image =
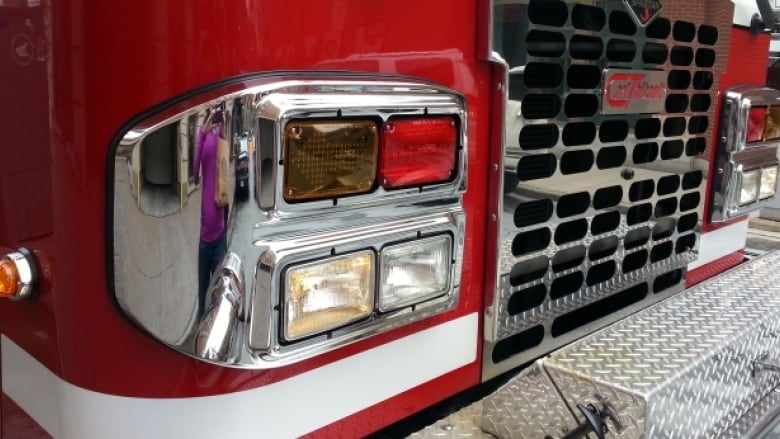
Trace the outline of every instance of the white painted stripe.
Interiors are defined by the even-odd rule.
[[[256,437],[279,438],[296,437],[323,427],[347,416],[475,361],[478,341],[478,314],[473,313],[277,383],[247,391],[206,397],[170,399],[131,398],[93,392],[73,385],[62,380],[4,335],[0,335],[2,346],[2,375],[3,391],[55,438],[173,438]]]
[[[699,254],[698,259],[689,264],[688,269],[691,270],[728,255],[744,249],[746,242],[748,227],[748,221],[744,220],[710,232],[702,234],[699,249]]]

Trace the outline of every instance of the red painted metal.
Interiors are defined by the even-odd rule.
[[[686,288],[693,286],[743,262],[745,258],[743,249],[741,250],[722,257],[706,264],[687,273],[686,282]]]
[[[2,424],[0,424],[0,437],[12,439],[14,438],[23,439],[44,439],[52,437],[25,412],[6,395],[2,394],[0,401],[0,407],[3,413]]]
[[[29,31],[41,56],[29,65],[15,65],[5,52],[0,57],[3,87],[9,94],[0,101],[0,128],[5,135],[0,150],[0,251],[26,246],[34,250],[45,274],[40,297],[35,303],[0,302],[0,331],[69,383],[98,392],[139,397],[187,397],[225,393],[266,385],[481,309],[484,280],[484,258],[475,258],[463,267],[460,305],[452,312],[387,333],[289,367],[266,371],[244,371],[208,365],[185,357],[161,345],[123,318],[113,303],[107,288],[105,242],[106,214],[106,163],[112,138],[132,117],[173,97],[220,80],[250,73],[276,71],[346,70],[411,76],[434,81],[465,94],[468,106],[469,190],[464,200],[469,214],[464,254],[483,254],[486,206],[488,121],[475,117],[490,112],[491,70],[476,58],[476,5],[474,0],[436,0],[414,4],[413,15],[394,1],[296,2],[294,14],[289,3],[270,0],[247,2],[241,0],[180,2],[153,0],[122,2],[43,0],[37,8],[0,7],[0,41],[8,42],[29,17],[35,28]],[[377,428],[478,382],[480,358],[467,367],[423,386],[424,392],[412,392],[350,417],[348,423],[359,423],[376,412],[393,413],[366,424]],[[448,23],[431,32],[431,17],[442,17]]]

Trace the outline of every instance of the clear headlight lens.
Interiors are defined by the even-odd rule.
[[[764,168],[761,173],[761,177],[759,198],[762,199],[773,197],[775,194],[777,182],[778,172],[778,167],[772,167],[770,168]]]
[[[291,268],[286,271],[284,298],[284,308],[285,312],[284,331],[285,338],[289,340],[297,339],[332,329],[367,317],[372,313],[374,306],[374,253],[369,250],[328,259]]]
[[[755,170],[743,173],[742,178],[742,183],[740,193],[739,204],[744,205],[752,203],[756,201],[758,197],[759,186],[761,170]]]
[[[380,275],[381,281],[379,307],[380,311],[387,311],[421,302],[445,293],[450,289],[451,257],[451,238],[448,234],[431,238],[390,246],[382,250]]]

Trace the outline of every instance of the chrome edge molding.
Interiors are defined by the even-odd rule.
[[[112,156],[114,170],[112,239],[108,255],[113,261],[114,294],[120,309],[136,324],[169,347],[200,360],[224,366],[259,369],[284,366],[451,309],[458,305],[465,230],[463,195],[466,189],[467,139],[465,98],[456,92],[429,83],[405,79],[397,81],[367,77],[317,79],[313,76],[294,75],[259,78],[207,91],[165,108],[125,131]],[[384,122],[395,116],[451,115],[456,119],[459,141],[455,174],[450,182],[386,191],[378,183],[370,194],[287,204],[282,195],[283,128],[290,120],[361,117]],[[385,245],[440,234],[452,237],[449,291],[436,297],[389,312],[374,311],[369,318],[294,342],[282,342],[279,304],[281,300],[280,276],[288,265],[369,248],[378,256]],[[225,225],[225,255],[210,279],[205,307],[199,315],[198,269],[201,187],[192,182],[196,132],[204,124],[206,109],[224,109],[224,136],[231,144],[230,183],[237,171],[237,156],[244,150],[249,158],[248,183],[244,197],[239,195],[238,186],[230,188],[230,202]]]
[[[738,86],[727,90],[723,102],[713,175],[711,202],[711,221],[722,222],[759,209],[766,205],[771,197],[740,206],[739,201],[743,172],[778,165],[777,155],[780,139],[747,144],[747,131],[750,109],[754,106],[765,106],[780,105],[780,92],[772,88],[751,86]]]

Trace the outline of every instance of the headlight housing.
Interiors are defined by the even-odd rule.
[[[374,306],[374,251],[367,250],[357,253],[305,264],[288,268],[285,276],[284,297],[284,336],[286,340],[295,340],[329,330],[367,317],[372,313]]]
[[[760,182],[761,170],[753,170],[742,174],[742,181],[739,194],[739,205],[742,206],[755,202],[758,198],[758,193]]]
[[[443,235],[421,240],[417,240],[386,247],[381,254],[379,310],[384,312],[423,301],[446,293],[450,287],[451,259],[451,239],[449,235]]]

